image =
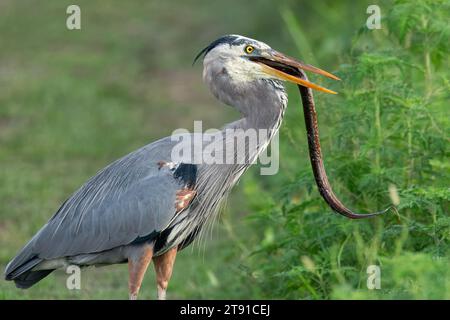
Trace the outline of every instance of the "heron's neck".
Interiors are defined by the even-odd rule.
[[[257,84],[250,87],[248,91],[241,94],[241,98],[235,100],[234,107],[238,109],[244,118],[229,124],[226,128],[231,128],[247,130],[251,129],[258,130],[266,130],[273,133],[269,135],[271,136],[277,131],[283,118],[285,109],[287,105],[287,95],[283,85],[280,81],[268,80],[259,80]]]

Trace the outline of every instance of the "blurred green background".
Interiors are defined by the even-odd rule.
[[[251,169],[236,188],[219,222],[203,244],[190,247],[179,254],[168,293],[168,299],[260,298],[277,299],[450,299],[449,257],[449,132],[449,5],[448,1],[99,1],[78,0],[74,3],[81,7],[81,31],[66,30],[66,7],[74,1],[1,0],[0,8],[0,265],[2,269],[28,239],[48,220],[64,199],[101,168],[119,157],[179,128],[193,129],[193,120],[204,120],[204,128],[217,128],[239,116],[236,112],[214,100],[201,80],[201,63],[191,66],[193,58],[199,50],[223,34],[242,34],[265,42],[280,51],[337,74],[343,81],[334,83],[312,76],[314,81],[339,92],[338,97],[315,93],[324,157],[330,180],[336,192],[349,207],[363,211],[380,209],[399,199],[398,212],[365,221],[350,221],[331,212],[317,193],[309,164],[305,132],[297,89],[289,85],[290,101],[285,121],[280,132],[280,172],[274,176],[260,176],[258,168]],[[12,282],[0,281],[0,299],[124,299],[128,297],[126,264],[100,268],[87,268],[82,273],[82,290],[66,290],[64,271],[55,272],[27,291],[18,290]],[[368,4],[379,4],[382,16],[382,30],[368,30],[365,26]],[[381,267],[381,290],[367,290],[367,266],[375,264]],[[155,299],[156,289],[153,272],[149,268],[141,292],[140,299]]]

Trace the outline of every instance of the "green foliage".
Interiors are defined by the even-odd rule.
[[[323,153],[333,188],[346,204],[363,212],[381,209],[394,202],[399,210],[374,219],[362,221],[349,221],[330,212],[316,190],[309,164],[286,150],[298,149],[301,142],[303,155],[307,152],[303,129],[293,125],[282,131],[282,140],[290,140],[280,160],[296,162],[295,178],[285,177],[285,188],[274,202],[283,204],[253,214],[252,218],[263,231],[263,240],[254,248],[250,265],[257,277],[263,297],[303,299],[448,299],[450,295],[449,260],[450,221],[448,210],[450,195],[449,145],[448,91],[448,1],[398,1],[390,7],[384,7],[383,29],[371,31],[363,27],[355,37],[348,55],[341,58],[343,62],[337,73],[342,79],[339,97],[315,96],[320,119]],[[371,291],[366,288],[366,267],[373,264],[381,266],[382,289]],[[298,23],[282,9],[291,34],[299,34]]]

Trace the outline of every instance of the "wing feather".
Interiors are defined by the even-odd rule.
[[[175,203],[176,193],[182,186],[182,181],[174,177],[173,172],[168,169],[161,169],[158,165],[159,161],[170,161],[170,153],[174,144],[169,138],[164,138],[140,149],[114,162],[96,174],[68,199],[64,203],[54,215],[7,266],[5,273],[10,273],[32,258],[50,259],[81,254],[98,252],[129,244],[137,238],[146,236],[155,231],[159,232],[165,228],[176,213]]]

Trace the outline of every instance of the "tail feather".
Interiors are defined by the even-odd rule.
[[[14,281],[17,287],[20,288],[25,289],[30,287],[51,273],[55,269],[45,270],[41,270],[33,271],[32,269],[43,260],[37,257],[33,257],[21,264],[18,264],[16,259],[24,260],[22,259],[24,258],[19,255],[8,264],[5,271],[5,279],[9,281]]]
[[[22,249],[8,264],[5,269],[5,280],[14,281],[17,287],[25,289],[30,287],[45,277],[49,274],[54,270],[41,270],[33,271],[33,268],[43,261],[43,260],[33,253],[32,246],[33,248],[33,239],[22,248]]]
[[[13,279],[17,288],[26,289],[32,286],[39,281],[44,278],[52,272],[55,270],[53,269],[49,270],[28,271]]]
[[[16,258],[11,261],[7,266],[5,272],[5,279],[8,280],[13,280],[17,278],[23,274],[29,271],[42,261],[43,260],[36,257],[33,257],[28,260],[24,262],[21,264],[16,264]]]
[[[36,253],[33,250],[33,241],[35,237],[33,237],[17,254],[7,265],[5,269],[5,280],[13,280],[9,278],[11,278],[20,275],[21,272],[24,272],[35,266],[40,261],[36,261],[37,257]]]

